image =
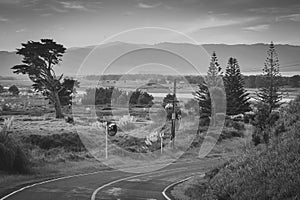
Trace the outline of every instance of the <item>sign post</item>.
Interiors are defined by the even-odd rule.
[[[161,141],[160,140],[161,148],[161,155],[163,152],[163,133],[161,131],[160,135],[160,139]]]
[[[108,121],[106,124],[106,135],[105,138],[106,136],[105,142],[105,146],[106,144],[105,149],[105,156],[107,160],[108,158]]]

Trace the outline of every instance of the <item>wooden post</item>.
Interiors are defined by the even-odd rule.
[[[171,136],[172,134],[172,148],[176,147],[175,146],[175,129],[176,113],[175,105],[176,99],[176,79],[174,79],[173,97],[173,102],[172,117]]]

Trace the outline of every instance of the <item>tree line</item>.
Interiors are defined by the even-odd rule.
[[[63,77],[63,74],[57,75],[54,70],[54,66],[57,66],[61,61],[66,49],[63,45],[57,43],[51,39],[42,39],[39,41],[30,41],[21,44],[23,48],[17,49],[17,54],[23,56],[22,64],[16,65],[12,68],[13,72],[19,74],[27,74],[33,83],[33,87],[36,91],[40,91],[54,106],[57,118],[63,117],[61,106],[71,104],[71,97],[76,91],[75,87],[79,87],[79,81]],[[248,94],[245,89],[245,77],[241,75],[239,64],[236,58],[229,58],[225,73],[223,74],[221,66],[220,67],[215,51],[212,55],[207,74],[205,77],[195,76],[175,77],[177,76],[166,76],[167,81],[182,80],[186,79],[191,83],[198,84],[198,89],[194,95],[199,104],[199,109],[202,114],[209,116],[215,108],[211,107],[212,103],[225,97],[220,90],[222,82],[225,89],[227,104],[227,114],[232,115],[246,112],[250,110]],[[277,54],[273,43],[271,43],[267,58],[263,72],[258,78],[261,79],[260,90],[258,97],[262,102],[270,105],[271,109],[277,108],[281,97],[278,93],[282,78],[279,72],[279,64]],[[96,103],[105,103],[111,98],[112,90],[117,92],[119,101],[126,102],[130,96],[138,94],[136,98],[132,98],[133,104],[137,104],[150,105],[148,100],[152,98],[149,94],[138,91],[128,94],[121,91],[110,88],[106,89],[96,88],[95,91],[89,90],[86,92],[96,94]],[[106,75],[100,77],[104,80],[113,78],[118,79],[121,75]],[[294,76],[290,82],[293,86],[297,86],[298,76]],[[129,75],[128,78],[140,78],[148,75]],[[156,75],[155,78],[164,79],[165,75]],[[210,93],[218,95],[217,99],[212,99]],[[87,97],[84,101],[90,101]],[[90,76],[91,79],[96,76]],[[251,79],[253,76],[249,76]]]
[[[218,62],[217,56],[215,52],[213,52],[207,73],[202,83],[198,84],[198,90],[194,93],[195,98],[198,102],[200,110],[200,116],[205,117],[211,116],[215,110],[214,106],[220,106],[221,102],[217,102],[217,100],[211,97],[219,95],[220,99],[226,100],[226,115],[234,115],[243,114],[251,110],[249,99],[250,99],[249,94],[245,89],[245,80],[241,73],[239,64],[237,59],[233,57],[229,58],[227,66],[225,70],[225,74],[223,74],[222,68]],[[282,76],[279,71],[279,62],[277,53],[275,49],[275,45],[271,43],[267,52],[267,56],[262,73],[260,76],[262,83],[257,94],[258,102],[269,106],[269,113],[270,113],[281,105],[282,93],[280,89]],[[223,87],[225,90],[225,94],[221,92]]]

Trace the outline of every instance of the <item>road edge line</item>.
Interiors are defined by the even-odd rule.
[[[172,200],[166,193],[168,189],[169,189],[174,186],[178,184],[186,181],[190,179],[196,175],[192,175],[194,176],[190,176],[186,178],[173,183],[172,183],[165,188],[164,189],[162,193],[162,195],[166,198],[164,199],[171,200]],[[205,175],[205,173],[202,173],[199,175],[202,179]]]
[[[32,188],[32,187],[44,184],[53,182],[61,180],[63,180],[76,177],[86,176],[95,174],[103,172],[103,170],[94,172],[86,173],[85,173],[73,175],[65,176],[57,178],[51,179],[44,181],[39,182],[22,187],[21,188],[10,193],[3,197],[2,196],[0,200],[5,200],[13,195],[22,191],[26,189]]]
[[[176,171],[180,171],[187,168],[183,167],[180,167],[182,168],[179,168],[171,170],[155,171],[146,173],[138,174],[133,176],[129,176],[124,178],[118,179],[105,184],[99,187],[95,190],[94,191],[91,197],[91,200],[95,200],[96,198],[97,193],[102,189],[109,186],[122,181],[138,177],[152,174],[164,172]]]

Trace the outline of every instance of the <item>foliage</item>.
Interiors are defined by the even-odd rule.
[[[22,48],[17,49],[17,54],[23,56],[22,64],[16,65],[12,68],[14,73],[20,74],[27,74],[33,83],[34,81],[33,88],[37,91],[41,91],[54,105],[57,119],[63,117],[61,106],[61,99],[65,104],[65,101],[69,103],[68,96],[66,100],[66,95],[70,95],[73,94],[69,92],[71,86],[78,85],[78,82],[66,79],[62,82],[63,75],[57,76],[54,71],[54,66],[58,65],[62,59],[63,54],[65,53],[66,49],[62,44],[58,44],[51,39],[40,39],[42,40],[37,42],[33,41],[29,41],[26,43],[22,43]],[[72,88],[71,91],[75,91]]]
[[[63,133],[61,134],[41,135],[32,134],[28,136],[24,136],[23,138],[23,142],[28,144],[35,145],[42,149],[47,150],[53,149],[56,148],[63,148],[68,151],[85,151],[85,148],[81,141],[81,140],[78,134],[70,133]]]
[[[0,131],[0,170],[3,170],[8,172],[21,173],[25,173],[29,172],[29,162],[21,147],[9,134],[9,130],[12,125],[13,119],[14,118],[9,118],[11,119],[5,120],[4,125]]]
[[[17,86],[15,85],[13,85],[9,87],[8,91],[15,96],[19,94],[20,91],[19,90]]]
[[[3,86],[1,84],[0,87],[0,93],[6,92],[5,91],[5,90]]]
[[[240,72],[240,68],[237,60],[238,59],[230,57],[229,59],[224,78],[224,83],[226,92],[227,106],[227,114],[229,115],[233,115],[242,114],[246,112],[251,110],[250,107],[248,93],[245,91],[244,86],[244,81],[242,76]]]
[[[79,86],[79,82],[76,80],[69,78],[65,78],[62,83],[61,82],[62,87],[58,94],[59,96],[60,101],[62,106],[71,105],[72,103],[72,94],[73,96],[76,92],[76,88],[80,87]]]
[[[87,105],[113,105],[111,104],[123,105],[127,103],[128,103],[129,96],[130,94],[124,91],[117,88],[111,87],[105,88],[102,87],[98,88],[90,88],[86,89],[86,95],[85,93],[82,99],[82,104]]]
[[[252,136],[252,140],[254,143],[254,145],[259,145],[257,144],[263,143],[268,144],[269,142],[270,134],[269,134],[271,129],[275,124],[275,122],[279,119],[278,112],[274,112],[270,113],[270,107],[268,104],[260,103],[257,105],[257,109],[255,113],[255,117],[253,122],[252,123],[254,127],[254,131]]]
[[[218,60],[215,52],[213,52],[211,59],[209,68],[206,76],[203,82],[198,85],[198,89],[194,94],[195,99],[197,100],[199,105],[200,111],[200,115],[204,116],[210,116],[212,112],[211,104],[212,104],[211,94],[209,94],[215,90],[215,88],[219,88],[222,81],[221,78],[221,68],[218,62]]]
[[[204,116],[204,115],[208,117],[209,116],[211,115],[211,99],[207,84],[205,83],[207,82],[203,82],[203,83],[198,85],[198,89],[194,94],[195,98],[198,102],[200,115]]]
[[[146,92],[144,92],[140,90],[137,90],[132,93],[131,92],[129,103],[129,105],[138,105],[149,108],[153,105],[153,101],[154,97],[148,93]]]
[[[226,119],[225,124],[226,127],[231,127],[235,129],[240,131],[241,130],[245,130],[245,124],[242,122],[238,122],[230,119]]]
[[[262,78],[263,76],[263,81],[264,85],[260,89],[258,93],[258,96],[261,102],[262,102],[269,105],[269,112],[277,108],[281,105],[280,100],[282,99],[282,95],[280,91],[280,78],[281,76],[279,70],[279,62],[277,53],[274,45],[272,41],[267,52],[267,57],[263,71]]]
[[[129,104],[129,111],[130,115],[138,115],[146,117],[149,113],[149,108],[154,104],[153,101],[154,97],[146,92],[144,92],[140,90],[137,90],[129,94],[130,95]],[[142,110],[141,111],[137,111],[141,109],[138,108],[142,108]]]
[[[125,115],[121,117],[118,122],[118,126],[121,130],[126,131],[128,131],[136,128],[135,124],[136,122],[136,118],[133,116],[127,115]]]
[[[164,97],[162,105],[164,109],[166,109],[167,114],[167,120],[171,120],[173,111],[173,101],[174,101],[175,114],[175,118],[178,119],[179,119],[179,116],[181,116],[181,110],[178,103],[177,97],[172,94],[168,94]],[[167,104],[172,105],[172,107],[168,107],[166,108]]]
[[[220,169],[217,174],[210,177],[208,182],[204,188],[205,190],[198,199],[297,199],[300,195],[299,187],[300,185],[300,137],[299,133],[300,123],[300,102],[295,100],[290,103],[287,107],[283,108],[280,112],[279,119],[277,120],[275,128],[269,131],[269,135],[272,135],[269,146],[260,146],[260,148],[248,150],[245,154],[232,160]],[[203,185],[199,185],[198,187],[203,189]],[[263,108],[267,110],[269,108]]]

